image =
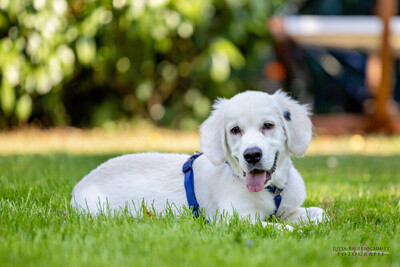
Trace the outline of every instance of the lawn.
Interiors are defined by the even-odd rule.
[[[201,219],[194,219],[186,214],[178,218],[168,213],[161,216],[134,218],[126,214],[113,218],[103,216],[95,217],[77,213],[68,206],[73,186],[88,172],[114,154],[83,155],[60,153],[0,155],[0,266],[216,266],[322,266],[400,266],[400,207],[400,174],[399,169],[400,155],[313,155],[293,161],[304,177],[308,192],[305,206],[325,207],[330,216],[330,223],[304,226],[297,226],[293,232],[282,232],[272,227],[263,229],[261,224],[251,225],[247,222],[233,219],[228,223],[205,222]],[[352,245],[384,248],[389,254],[364,257],[334,253],[334,249],[347,248]]]

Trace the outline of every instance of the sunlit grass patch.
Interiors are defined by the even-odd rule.
[[[199,134],[197,130],[187,131],[158,128],[145,122],[141,122],[133,128],[132,126],[113,129],[99,128],[88,130],[84,130],[72,128],[57,128],[46,130],[30,129],[7,132],[0,133],[0,155],[65,153],[74,154],[118,154],[142,151],[149,151],[189,153],[200,150]],[[321,135],[323,136],[314,136],[306,155],[339,155],[343,154],[362,155],[389,155],[400,154],[400,136],[387,136],[371,135],[367,136],[355,135],[339,136]],[[329,162],[334,165],[336,161]]]

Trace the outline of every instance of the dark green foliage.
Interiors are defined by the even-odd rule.
[[[128,121],[134,117],[149,118],[163,125],[185,128],[191,128],[208,115],[212,101],[218,96],[229,97],[242,90],[259,88],[264,63],[271,50],[271,39],[265,27],[266,20],[283,0],[266,1],[262,0],[113,0],[70,0],[22,0],[18,1],[1,1],[0,9],[0,129],[26,122],[36,122],[45,126],[71,124],[77,126],[101,125],[110,120]]]

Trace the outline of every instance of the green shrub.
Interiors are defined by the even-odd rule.
[[[262,0],[132,0],[74,0],[70,1],[60,0],[0,0],[0,128],[27,123],[37,123],[44,126],[61,125],[89,126],[100,125],[113,120],[128,121],[136,117],[149,118],[162,125],[185,128],[191,128],[208,115],[212,101],[216,96],[229,97],[240,91],[257,87],[262,78],[263,65],[271,50],[271,39],[265,28],[265,22],[276,6],[285,0],[266,1]]]

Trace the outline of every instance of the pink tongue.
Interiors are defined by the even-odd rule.
[[[264,186],[266,179],[266,172],[262,172],[260,173],[255,174],[249,173],[247,173],[245,177],[245,182],[247,187],[250,192],[258,192],[262,190]]]

